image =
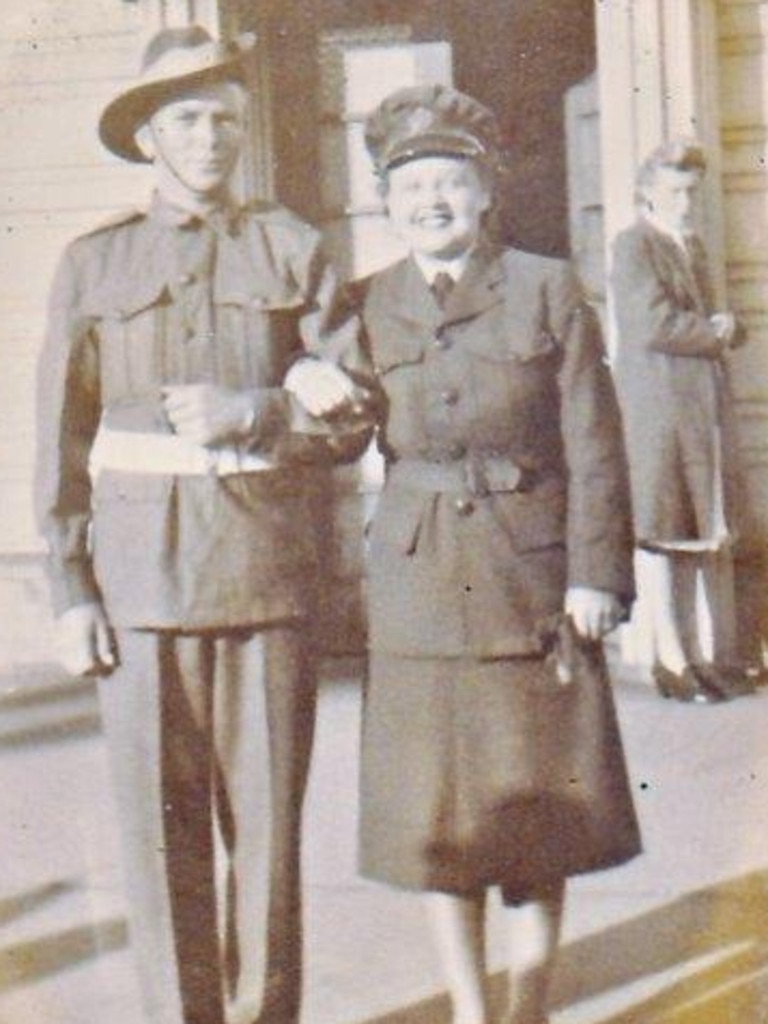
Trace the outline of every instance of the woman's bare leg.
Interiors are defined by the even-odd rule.
[[[680,567],[674,555],[647,552],[645,572],[648,589],[648,605],[653,635],[653,643],[656,660],[671,672],[680,674],[691,661],[685,649],[684,630],[682,620],[684,609],[680,606],[686,599],[681,592]],[[694,596],[690,595],[689,601],[694,601]]]
[[[550,985],[560,936],[565,890],[565,883],[554,886],[549,895],[517,907],[506,907],[507,963],[509,1002],[505,1024],[546,1024]]]
[[[429,893],[424,898],[452,1002],[454,1024],[487,1024],[487,1007],[485,989],[485,897],[466,898],[440,893]]]

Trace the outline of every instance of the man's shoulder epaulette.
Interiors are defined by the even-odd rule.
[[[287,207],[269,200],[257,199],[249,202],[244,208],[246,215],[271,228],[279,230],[283,229],[311,236],[317,233],[313,227]]]
[[[120,211],[113,214],[92,228],[83,233],[80,238],[88,238],[97,235],[115,228],[143,220],[146,216],[146,211],[138,208],[133,208]]]

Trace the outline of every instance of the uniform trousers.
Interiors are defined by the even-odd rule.
[[[300,826],[315,720],[316,680],[306,632],[295,625],[210,633],[125,630],[117,634],[120,667],[100,683],[100,701],[122,833],[130,932],[150,1024],[251,1024],[255,1021],[289,1023],[298,1020],[301,984]]]

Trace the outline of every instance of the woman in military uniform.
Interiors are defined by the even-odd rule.
[[[385,100],[366,123],[366,141],[378,171],[391,224],[410,250],[408,257],[352,288],[365,328],[363,342],[340,358],[349,373],[375,392],[380,410],[379,441],[387,462],[386,480],[370,536],[370,677],[365,696],[361,788],[361,869],[366,876],[427,894],[458,1023],[479,1024],[487,1019],[483,930],[486,890],[499,885],[509,920],[510,1023],[542,1024],[567,876],[624,862],[638,853],[639,839],[599,640],[624,616],[633,593],[628,499],[619,420],[597,324],[565,262],[493,245],[483,229],[492,201],[496,127],[491,113],[472,99],[447,87],[402,89]]]

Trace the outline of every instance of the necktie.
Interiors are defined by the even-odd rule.
[[[694,236],[690,234],[683,234],[681,237],[681,247],[690,265],[694,265],[696,258],[696,240]]]
[[[695,283],[698,294],[697,298],[704,309],[712,304],[714,300],[711,290],[711,286],[706,259],[706,254],[700,239],[693,233],[683,235],[684,249],[689,271]]]
[[[444,271],[440,271],[435,277],[430,285],[430,289],[435,298],[436,302],[440,309],[444,309],[446,305],[448,298],[453,288],[455,283],[451,275]]]

